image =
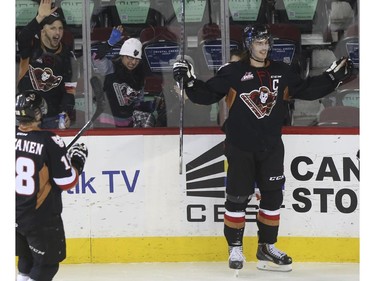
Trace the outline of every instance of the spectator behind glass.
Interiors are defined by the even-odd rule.
[[[52,8],[52,1],[48,0],[41,0],[40,3],[37,16],[32,20],[22,29],[18,35],[18,45],[21,59],[17,86],[18,91],[33,90],[37,91],[46,101],[48,106],[48,113],[42,121],[41,127],[54,129],[59,127],[59,113],[64,119],[60,126],[61,129],[70,127],[70,120],[72,116],[75,104],[75,98],[74,96],[76,84],[71,82],[72,76],[72,67],[71,63],[72,53],[68,47],[61,42],[64,32],[65,21],[61,15],[61,10],[57,7]]]
[[[154,127],[155,123],[155,118],[153,115],[154,107],[153,102],[144,102],[144,71],[141,59],[142,57],[142,44],[137,38],[130,38],[125,41],[120,49],[119,56],[112,60],[110,60],[105,56],[111,49],[115,45],[121,41],[123,37],[123,27],[119,26],[114,28],[108,41],[103,43],[98,46],[98,51],[93,53],[92,58],[92,62],[94,67],[94,71],[105,76],[104,85],[104,89],[112,112],[113,118],[107,118],[102,114],[99,120],[103,123],[114,125],[117,127]]]

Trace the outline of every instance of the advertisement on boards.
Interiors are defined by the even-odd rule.
[[[84,171],[76,187],[63,193],[64,207],[63,215],[68,238],[144,237],[149,236],[222,236],[227,162],[222,150],[224,135],[184,135],[183,173],[179,175],[179,136],[159,135],[146,136],[132,135],[130,136],[93,136],[81,137],[90,150]],[[337,237],[359,237],[359,161],[356,157],[359,147],[359,139],[357,135],[284,135],[285,151],[285,173],[286,181],[284,199],[281,212],[280,236]],[[256,236],[256,229],[255,219],[259,203],[254,196],[249,203],[246,215],[248,224],[245,235]],[[70,137],[64,139],[69,143]]]

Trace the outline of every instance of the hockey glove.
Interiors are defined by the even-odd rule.
[[[115,28],[114,27],[111,33],[110,37],[107,42],[108,42],[109,45],[113,47],[115,45],[119,42],[121,41],[122,37],[122,33],[119,29]]]
[[[193,65],[188,62],[189,61],[184,60],[180,60],[180,61],[175,62],[173,66],[173,75],[176,82],[180,83],[182,79],[184,88],[185,87],[192,87],[196,78],[194,71]]]
[[[337,86],[344,80],[350,77],[352,73],[353,69],[353,64],[351,60],[346,57],[341,57],[340,59],[332,63],[331,65],[325,72],[331,80],[335,83],[337,83]]]
[[[85,163],[88,156],[88,152],[87,148],[85,144],[81,143],[82,144],[74,144],[68,151],[68,156],[71,162],[71,165],[76,168],[80,176],[84,168]]]

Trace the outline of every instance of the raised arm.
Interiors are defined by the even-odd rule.
[[[300,79],[299,75],[291,75],[289,83],[289,95],[293,98],[305,100],[315,100],[323,97],[329,94],[336,88],[345,80],[351,77],[353,67],[353,63],[347,57],[343,57],[338,60],[332,63],[332,65],[325,71],[321,75],[317,76],[311,77],[305,80]]]
[[[194,69],[192,64],[185,60],[175,62],[173,68],[173,73],[175,81],[180,84],[180,81],[183,81],[183,86],[189,99],[194,103],[205,105],[209,105],[217,102],[221,100],[229,91],[229,86],[225,78],[224,79],[225,75],[218,75],[213,77],[209,80],[207,82],[197,79],[194,73]]]

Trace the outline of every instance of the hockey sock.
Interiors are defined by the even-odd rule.
[[[259,209],[257,216],[258,233],[259,243],[265,243],[272,244],[276,243],[278,234],[279,223],[280,219],[280,210],[271,211],[263,209]]]
[[[231,212],[227,210],[226,211],[224,215],[224,234],[226,239],[229,246],[242,246],[242,243],[245,225],[245,212]]]

